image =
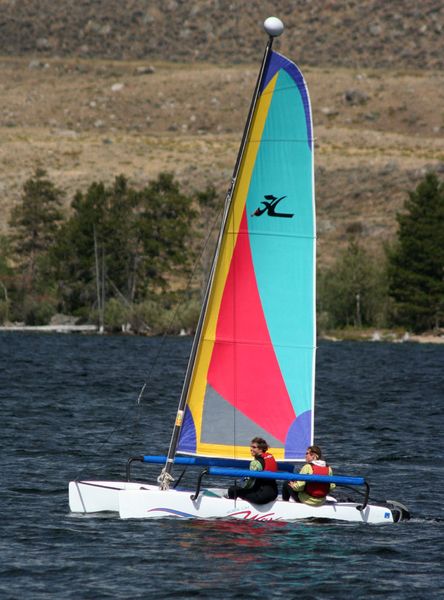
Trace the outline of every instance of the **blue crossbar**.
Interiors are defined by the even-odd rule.
[[[174,460],[174,464],[193,466],[205,466],[209,467],[208,474],[215,476],[232,477],[236,478],[251,477],[262,479],[273,479],[295,481],[310,481],[326,483],[334,483],[338,485],[365,485],[365,479],[361,477],[337,476],[309,475],[287,472],[295,466],[288,463],[278,463],[280,471],[276,472],[266,471],[252,471],[247,469],[237,468],[231,468],[233,465],[237,467],[248,467],[250,461],[246,460],[240,460],[222,459],[206,457],[194,457],[176,456]],[[167,456],[147,455],[143,457],[143,462],[158,464],[166,464]]]
[[[208,457],[176,456],[174,460],[174,464],[192,466],[210,466],[244,468],[248,468],[251,460],[239,459],[227,459]],[[143,456],[143,462],[158,464],[166,464],[167,456],[151,455]],[[293,472],[294,464],[290,463],[278,462],[279,470],[290,472]]]
[[[340,485],[365,485],[365,480],[361,477],[335,476],[315,475],[308,475],[296,473],[288,473],[265,471],[255,471],[240,469],[232,469],[217,467],[209,467],[208,473],[215,476],[238,477],[252,477],[260,479],[270,479],[308,481],[327,483],[334,483]]]

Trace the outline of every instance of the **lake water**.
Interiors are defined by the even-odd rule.
[[[316,442],[322,447],[337,474],[365,476],[371,483],[371,497],[397,499],[411,508],[411,521],[381,526],[333,523],[300,523],[292,524],[215,521],[123,521],[115,517],[79,516],[69,514],[67,489],[68,481],[77,477],[123,478],[127,457],[144,453],[166,453],[190,345],[190,338],[150,339],[129,337],[0,333],[0,436],[2,533],[0,541],[0,595],[1,599],[202,598],[258,598],[340,599],[349,598],[432,599],[442,597],[443,581],[443,442],[444,346],[432,345],[369,343],[320,343],[317,358]],[[138,466],[137,477],[153,474],[153,467]],[[139,407],[136,402],[144,381],[149,382]]]

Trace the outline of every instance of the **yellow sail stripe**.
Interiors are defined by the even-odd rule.
[[[230,446],[229,448],[221,444],[207,444],[199,443],[197,449],[198,454],[201,456],[220,456],[224,458],[245,459],[251,459],[251,455],[248,446]],[[285,448],[270,448],[269,451],[271,452],[276,460],[285,460]],[[247,440],[249,444],[251,440]]]
[[[223,456],[224,458],[243,459],[251,459],[251,455],[248,446],[230,446],[228,449],[226,445],[200,443],[198,446],[198,451],[199,455],[212,457]],[[285,448],[269,448],[276,460],[281,460],[285,459]]]
[[[196,429],[197,447],[197,454],[225,455],[227,451],[227,446],[200,444],[204,398],[207,381],[207,376],[216,336],[217,322],[225,284],[227,278],[248,193],[251,178],[277,78],[277,73],[263,92],[257,105],[245,153],[241,164],[228,218],[228,226],[223,238],[212,290],[207,309],[201,342],[197,354],[195,366],[189,391],[187,404],[192,413]],[[239,454],[235,455],[240,458],[249,456],[243,456],[245,449],[239,449]]]

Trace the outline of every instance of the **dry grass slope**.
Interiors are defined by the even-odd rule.
[[[222,197],[228,185],[265,40],[258,24],[270,13],[281,14],[287,25],[280,47],[302,66],[311,94],[316,140],[316,182],[320,263],[329,263],[352,235],[359,235],[367,246],[376,252],[395,234],[395,214],[402,206],[407,192],[429,168],[443,172],[444,91],[442,65],[441,3],[426,0],[418,5],[410,0],[391,2],[252,2],[149,2],[134,0],[121,3],[111,1],[77,2],[65,19],[65,0],[56,4],[48,1],[16,3],[0,0],[3,52],[9,55],[0,60],[0,91],[3,99],[0,115],[1,231],[6,231],[10,207],[18,201],[22,185],[37,166],[44,167],[55,182],[68,191],[67,207],[74,191],[98,179],[110,182],[116,174],[125,173],[134,185],[143,185],[163,170],[173,171],[187,190],[200,189],[213,182]],[[239,42],[246,62],[239,65]]]

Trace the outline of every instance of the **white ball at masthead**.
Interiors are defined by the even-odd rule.
[[[284,26],[281,20],[275,17],[268,17],[264,22],[264,29],[269,36],[275,37],[280,36],[284,30]]]

